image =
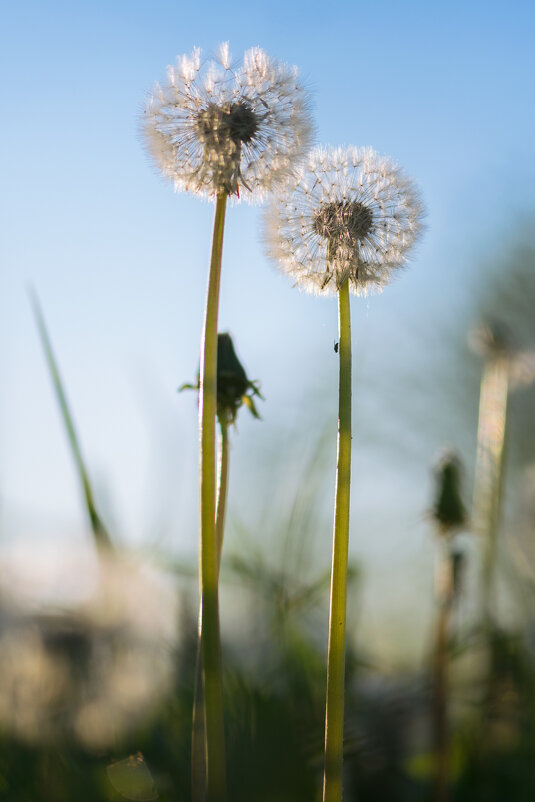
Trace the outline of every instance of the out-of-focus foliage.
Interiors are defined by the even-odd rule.
[[[280,590],[256,608],[245,638],[226,643],[224,678],[230,798],[236,801],[308,802],[316,798],[321,784],[324,703],[325,653],[312,629],[326,629],[322,606],[313,601],[317,592],[310,586],[310,595],[287,584],[284,597],[305,599],[298,608],[280,605],[281,584],[245,557],[232,569],[249,582],[250,576]],[[177,660],[174,688],[148,726],[131,733],[112,748],[85,751],[65,745],[33,748],[3,734],[0,743],[0,798],[14,802],[60,802],[158,798],[167,802],[189,798],[191,717],[197,628],[192,608],[186,619]],[[488,687],[483,687],[478,672],[464,676],[452,651],[453,688],[451,697],[455,790],[452,799],[494,802],[531,800],[535,783],[535,673],[533,656],[521,634],[496,630],[493,642],[494,672]],[[429,798],[431,756],[429,744],[429,686],[425,673],[391,675],[349,649],[347,659],[345,799],[415,802]],[[465,660],[471,649],[476,663],[479,652],[478,640],[456,648]],[[261,632],[261,643],[251,642],[250,632]],[[251,661],[249,649],[259,647],[255,659]]]
[[[321,446],[291,484],[280,463],[272,467],[282,487],[261,486],[264,502],[255,524],[233,523],[222,569],[223,595],[232,593],[236,625],[223,630],[225,719],[227,732],[229,801],[238,802],[315,802],[321,795],[329,565],[316,548],[319,531],[325,536],[324,503],[318,489],[326,484]],[[498,574],[516,604],[516,618],[499,615],[484,632],[473,609],[460,611],[465,583],[456,590],[448,652],[448,727],[450,739],[450,797],[453,802],[532,802],[535,784],[535,386],[525,382],[509,393],[505,466],[505,514],[500,522]],[[11,802],[113,802],[124,799],[184,802],[190,799],[191,722],[197,634],[192,572],[175,572],[185,600],[168,693],[144,724],[133,714],[134,728],[103,744],[77,745],[74,739],[36,739],[30,744],[5,723],[0,736],[0,800]],[[349,604],[351,638],[348,645],[345,745],[345,802],[426,802],[433,799],[431,642],[422,662],[406,667],[379,664],[360,637],[361,589],[367,578],[366,564],[352,570]],[[448,337],[443,335],[433,375],[420,371],[418,389],[441,374],[449,380],[433,386],[425,398],[435,418],[451,413],[460,433],[457,445],[468,475],[474,462],[478,401],[483,359],[468,348],[468,331],[488,320],[503,322],[521,354],[535,352],[535,243],[528,231],[523,233],[478,272],[472,299]],[[452,484],[447,482],[427,507],[450,521]],[[455,526],[472,516],[464,491],[462,508],[455,503]],[[22,699],[26,688],[15,682],[10,693]],[[463,553],[463,560],[476,562],[476,547]],[[432,593],[417,600],[422,606],[433,605]],[[230,505],[240,513],[239,491]],[[9,625],[4,603],[0,625]],[[16,656],[12,657],[13,678],[17,676]],[[393,605],[399,588],[391,587]],[[395,413],[405,413],[401,402]]]

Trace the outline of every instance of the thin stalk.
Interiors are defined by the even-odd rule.
[[[223,544],[227,494],[228,490],[229,459],[228,421],[220,419],[220,441],[217,500],[216,515],[216,537],[218,548],[218,574],[220,570]]]
[[[445,547],[442,542],[436,580],[436,594],[438,610],[437,617],[435,644],[433,658],[432,727],[432,736],[434,752],[434,783],[433,802],[446,802],[449,795],[450,771],[449,756],[448,709],[448,687],[449,651],[451,628],[451,614],[454,596],[454,581],[452,556],[449,546]],[[445,534],[439,533],[442,541]]]
[[[202,601],[199,608],[199,618],[194,687],[194,699],[192,723],[192,802],[204,802],[206,794],[205,716],[202,677]],[[228,458],[229,454],[228,433],[228,423],[220,419],[220,439],[217,504],[216,511],[216,535],[218,547],[218,574],[220,569],[228,484]]]
[[[202,662],[202,600],[199,607],[195,669],[193,710],[192,719],[191,774],[191,792],[192,802],[204,802],[206,795],[206,765],[205,722]]]
[[[484,626],[488,634],[492,628],[496,611],[494,596],[495,575],[498,541],[498,530],[500,524],[505,446],[509,370],[507,358],[492,358],[487,364],[482,376],[478,428],[478,442],[475,483],[474,488],[474,512],[476,531],[482,536],[483,554],[481,585],[481,612]]]
[[[477,533],[481,535],[483,551],[481,571],[481,613],[483,632],[487,649],[487,659],[485,687],[481,715],[482,729],[478,747],[483,751],[491,738],[492,707],[496,689],[496,648],[495,643],[497,616],[496,593],[496,570],[498,555],[498,537],[501,518],[506,446],[507,406],[509,383],[509,362],[507,356],[497,355],[488,359],[482,376],[478,428],[478,444],[474,490],[474,514]]]
[[[36,293],[30,289],[30,297],[41,341],[56,394],[57,399],[80,481],[95,543],[98,548],[110,549],[112,545],[111,538],[97,512],[93,492],[82,454],[81,449],[59,370],[48,333],[43,314]]]
[[[220,280],[224,226],[227,196],[222,193],[217,196],[215,213],[211,260],[201,350],[199,386],[200,471],[201,523],[200,563],[202,654],[205,708],[207,780],[207,802],[224,802],[226,795],[225,741],[224,734],[218,588],[219,556],[215,522],[216,490],[216,432],[217,380],[217,335]]]
[[[338,443],[331,584],[327,676],[325,739],[325,759],[323,793],[323,802],[340,802],[342,797],[343,739],[344,725],[344,693],[345,671],[347,579],[349,532],[351,453],[351,339],[349,285],[347,279],[339,291],[339,398]]]

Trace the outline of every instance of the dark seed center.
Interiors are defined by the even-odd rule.
[[[360,201],[333,201],[324,205],[314,216],[313,227],[315,232],[323,238],[327,239],[331,247],[343,244],[355,245],[369,233],[373,223],[373,215],[369,208]]]
[[[253,137],[257,131],[258,127],[257,117],[250,107],[244,103],[238,103],[232,105],[228,114],[227,123],[230,135],[234,139],[247,144]]]
[[[215,105],[211,105],[199,113],[198,121],[201,134],[206,142],[218,142],[228,137],[238,146],[251,141],[258,129],[258,118],[254,111],[244,102],[233,103],[226,111]]]

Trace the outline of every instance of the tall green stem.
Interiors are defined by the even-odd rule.
[[[323,802],[340,802],[342,797],[342,775],[343,753],[346,627],[347,570],[348,562],[350,495],[351,450],[351,336],[349,286],[347,279],[339,291],[339,398],[338,443],[332,565],[327,675],[325,738],[325,760],[323,794]]]
[[[451,616],[454,594],[453,559],[449,542],[445,545],[440,541],[441,547],[436,582],[437,616],[435,642],[433,658],[432,729],[432,735],[434,751],[434,779],[433,802],[448,802],[450,773],[449,758],[448,715],[448,678]],[[440,540],[444,540],[444,534],[439,532]]]
[[[207,778],[207,802],[224,802],[226,795],[225,741],[224,736],[218,589],[219,555],[215,522],[216,488],[216,424],[217,386],[217,327],[224,224],[227,194],[219,194],[216,203],[211,261],[201,351],[199,389],[201,523],[200,562],[202,651],[205,710]]]
[[[198,637],[195,669],[193,714],[192,719],[192,759],[191,770],[192,802],[204,802],[206,794],[205,714],[202,681],[202,601],[199,608],[199,616]],[[228,458],[229,454],[228,433],[228,422],[220,420],[220,430],[221,434],[219,456],[218,483],[216,514],[216,538],[218,546],[218,573],[220,568],[223,539],[228,483]]]
[[[216,516],[216,537],[218,548],[218,574],[220,569],[224,535],[224,531],[228,482],[229,453],[228,422],[220,419],[220,430],[221,434],[219,458],[218,485]]]

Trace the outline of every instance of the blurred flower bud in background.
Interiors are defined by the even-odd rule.
[[[466,511],[461,496],[461,480],[462,468],[461,463],[456,454],[450,451],[446,451],[441,458],[435,472],[436,487],[435,492],[435,500],[432,513],[434,518],[438,524],[442,534],[450,534],[465,526],[467,519]]]

